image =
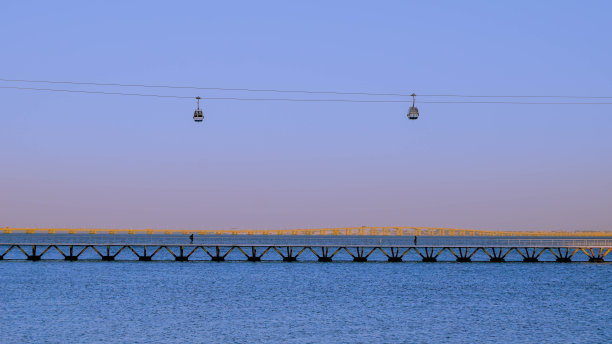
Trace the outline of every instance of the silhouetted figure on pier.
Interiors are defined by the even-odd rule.
[[[414,244],[416,247],[417,243],[417,237],[415,234],[414,239]]]
[[[189,237],[191,245],[192,244],[193,244],[194,239],[194,235],[192,233]]]

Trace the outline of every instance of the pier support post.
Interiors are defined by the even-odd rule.
[[[71,245],[69,247],[69,254],[64,256],[64,259],[67,261],[77,261],[79,257],[88,247],[89,246],[85,246],[79,253],[75,254],[73,250],[75,246]],[[61,253],[63,254],[64,253],[60,251],[60,253]],[[56,247],[58,250],[58,251],[60,250]]]
[[[285,248],[285,253],[281,252],[277,247],[273,247],[274,250],[282,257],[282,261],[285,262],[295,262],[297,261],[297,257],[307,248],[305,247],[304,247],[296,254],[293,253],[293,246],[288,246],[286,247]]]
[[[27,255],[26,253],[27,259],[27,260],[34,261],[38,261],[42,258],[41,257],[40,255],[36,255],[36,245],[33,245],[32,247],[32,251],[31,255]]]
[[[184,248],[185,247],[181,246],[179,248],[179,255],[177,255],[173,258],[175,258],[175,261],[182,261],[180,262],[188,261],[188,259],[189,257],[184,254]]]
[[[64,258],[67,261],[77,261],[79,256],[75,255],[74,256],[73,247],[71,244],[69,247],[69,255],[65,255]],[[61,254],[61,251],[60,252]]]
[[[583,249],[585,248],[580,248],[587,256],[590,259],[587,261],[594,263],[600,263],[605,262],[604,258],[609,254],[612,249],[612,248],[608,249],[604,251],[604,248],[599,248],[599,252],[595,252],[594,253],[593,248]]]
[[[269,250],[272,248],[270,247],[266,248],[262,253],[258,255],[257,252],[257,247],[255,246],[251,246],[251,254],[247,254],[241,247],[237,246],[238,249],[247,257],[247,261],[253,262],[257,262],[261,261],[261,257]]]
[[[374,248],[368,253],[366,253],[364,248],[362,247],[356,247],[355,250],[355,254],[348,249],[349,248],[344,247],[344,248],[348,254],[352,256],[354,262],[367,262],[369,255],[377,249],[378,248]]]
[[[401,253],[400,255],[400,248],[398,247],[389,247],[390,253],[389,255],[382,247],[378,247],[378,248],[387,258],[388,262],[402,262],[403,260],[403,256],[408,252],[412,249],[411,248],[407,248],[402,255]]]
[[[421,256],[422,260],[422,262],[437,262],[437,257],[447,248],[441,248],[439,252],[435,253],[434,252],[434,248],[426,248],[428,247],[423,248],[424,250],[424,254],[422,253],[415,247],[415,251]]]
[[[152,261],[152,257],[164,247],[165,246],[159,246],[152,254],[148,255],[147,254],[147,246],[145,245],[143,245],[143,253],[142,255],[135,251],[131,246],[127,246],[138,258],[139,261]]]
[[[541,249],[540,253],[536,253],[536,248],[533,248],[531,252],[530,252],[528,248],[524,248],[524,250],[525,254],[523,254],[517,247],[516,250],[523,258],[523,262],[531,263],[532,262],[538,262],[539,260],[539,256],[547,249]]]
[[[221,255],[221,251],[219,246],[216,246],[215,249],[215,255],[213,256],[211,256],[211,260],[215,262],[220,262],[225,261],[225,255]]]
[[[503,249],[503,248],[490,247],[491,254],[486,248],[482,247],[480,249],[490,258],[490,262],[494,262],[498,263],[501,262],[505,262],[505,258],[509,253],[512,249],[507,250],[504,254]]]
[[[447,248],[456,258],[457,263],[458,262],[471,262],[471,257],[480,249],[478,248],[474,249],[470,254],[469,252],[469,248],[459,247],[454,249],[459,252],[459,254],[455,253],[455,251],[451,248]]]
[[[215,254],[212,258],[211,257],[212,261],[219,262],[225,261],[225,257],[233,250],[233,247],[230,249],[223,255],[221,255],[221,251],[219,246],[216,246],[215,249]]]
[[[75,254],[74,249],[74,245],[68,245],[68,253],[65,253],[56,245],[51,246],[56,248],[55,249],[64,257],[64,260],[69,261],[77,261],[79,257],[89,246],[87,245],[79,252]]]
[[[333,258],[333,256],[343,248],[341,247],[337,248],[330,256],[329,252],[329,248],[331,247],[327,247],[323,246],[322,248],[321,246],[321,254],[317,253],[312,247],[308,247],[317,258],[318,262],[332,262]]]
[[[124,246],[122,247],[113,255],[110,254],[110,245],[107,245],[106,248],[106,255],[102,255],[102,261],[114,261],[116,256],[126,247]]]
[[[179,253],[178,255],[173,252],[168,246],[164,246],[169,253],[174,257],[175,261],[177,261],[184,262],[189,260],[189,258],[197,248],[197,247],[192,250],[190,254],[185,255],[184,248],[184,246],[179,246]]]
[[[225,254],[221,254],[221,249],[219,246],[215,246],[215,251],[212,253],[207,250],[205,246],[200,246],[200,247],[211,259],[211,261],[216,262],[220,262],[225,261],[225,257],[235,248],[235,246],[230,248]]]
[[[574,254],[579,250],[574,248],[573,252],[570,252],[570,247],[565,247],[567,248],[557,248],[555,253],[555,249],[549,248],[548,250],[555,256],[556,260],[556,262],[564,263],[568,263],[572,261],[571,259]]]
[[[40,261],[42,257],[53,245],[48,246],[42,253],[38,254],[37,253],[37,245],[32,245],[32,247],[31,254],[29,254],[19,246],[17,244],[18,249],[19,249],[26,255],[26,259],[30,261]]]
[[[147,255],[147,246],[143,246],[143,255],[139,255],[137,254],[139,262],[140,261],[150,261],[152,260],[152,256],[151,255]]]
[[[105,245],[106,247],[106,253],[103,254],[100,250],[97,249],[95,245],[91,245],[91,248],[100,256],[102,261],[114,261],[116,256],[124,249],[127,247],[125,246],[121,246],[121,247],[115,254],[111,254],[110,251],[110,246],[112,245]]]

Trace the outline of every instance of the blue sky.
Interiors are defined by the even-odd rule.
[[[610,229],[612,218],[611,105],[418,104],[422,116],[416,121],[406,120],[407,103],[319,103],[204,101],[205,123],[197,126],[191,118],[195,104],[192,100],[53,93],[0,89],[0,226],[178,228],[200,229],[261,228],[304,228],[372,225],[435,226],[492,229]],[[1,78],[156,84],[235,88],[329,90],[367,92],[612,96],[612,47],[609,43],[611,3],[606,1],[502,1],[316,1],[300,2],[278,1],[128,1],[22,1],[0,3]],[[213,91],[129,89],[123,91],[209,97],[275,97],[279,95]],[[25,84],[0,82],[0,86]],[[122,89],[97,87],[112,92]]]

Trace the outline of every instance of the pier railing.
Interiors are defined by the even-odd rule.
[[[382,246],[405,247],[419,246],[436,247],[475,247],[479,246],[496,247],[530,247],[534,248],[553,247],[612,247],[612,238],[526,238],[484,237],[431,237],[427,236],[417,237],[416,243],[414,237],[400,236],[279,236],[257,235],[245,236],[223,235],[195,235],[193,242],[186,236],[116,235],[59,234],[51,235],[13,234],[9,235],[0,235],[0,243],[8,244],[19,243],[78,244],[115,244],[166,245],[193,244],[216,246],[246,245],[265,246],[349,246],[372,247]]]

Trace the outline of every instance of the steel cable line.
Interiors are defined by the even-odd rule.
[[[224,100],[247,101],[277,101],[300,102],[334,102],[357,103],[410,103],[412,100],[369,100],[347,99],[309,99],[287,98],[251,98],[229,97],[206,97],[202,100]],[[114,92],[100,91],[78,90],[43,88],[23,87],[11,86],[0,86],[0,89],[9,89],[56,92],[76,93],[87,94],[117,95],[126,96],[155,97],[164,98],[191,99],[198,99],[194,96],[182,96],[172,95],[150,94],[134,93]],[[437,104],[511,104],[534,105],[612,105],[612,102],[532,102],[510,101],[420,101],[416,103]]]
[[[286,98],[250,98],[228,97],[205,97],[204,100],[226,100],[249,101],[284,101],[307,102],[349,102],[364,103],[362,102],[371,103],[405,103],[410,101],[398,100],[364,100],[342,99],[308,99]],[[149,94],[133,93],[115,92],[99,91],[77,90],[43,88],[7,86],[0,86],[0,88],[5,89],[28,90],[58,92],[77,93],[94,94],[115,95],[130,96],[153,97],[168,98],[191,99],[198,99],[194,96],[179,96],[171,95]]]
[[[189,96],[160,95],[156,94],[146,94],[132,93],[114,92],[98,91],[76,90],[59,89],[41,88],[26,87],[6,86],[0,86],[0,88],[5,89],[30,90],[40,91],[59,92],[77,93],[94,94],[116,95],[129,96],[154,97],[167,98],[195,99],[195,97]]]
[[[0,81],[7,82],[41,83],[56,84],[64,84],[90,86],[104,86],[127,87],[157,88],[178,89],[208,90],[231,91],[258,92],[283,93],[320,94],[347,95],[408,97],[412,94],[392,93],[347,92],[333,91],[292,90],[268,89],[234,88],[206,87],[184,86],[158,85],[136,84],[108,83],[86,82],[63,81],[41,80],[11,79],[6,79],[0,78]],[[612,96],[584,96],[562,95],[475,95],[453,94],[416,94],[420,97],[444,97],[467,98],[556,98],[579,99],[612,99]]]

